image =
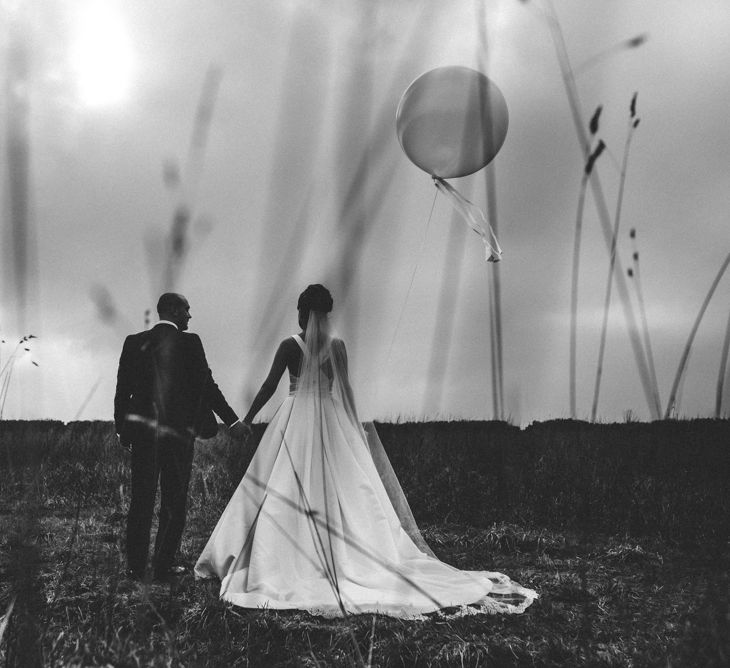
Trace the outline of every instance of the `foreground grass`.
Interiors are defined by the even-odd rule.
[[[352,631],[363,656],[376,666],[445,666],[508,665],[565,666],[725,665],[729,656],[727,571],[699,545],[692,549],[623,537],[581,536],[502,525],[486,531],[463,526],[440,525],[425,528],[426,538],[440,558],[461,568],[499,570],[538,590],[540,597],[524,615],[452,617],[435,614],[425,621],[407,621],[369,615],[340,620],[317,618],[301,612],[244,610],[219,602],[216,586],[185,576],[168,585],[139,585],[124,579],[122,548],[124,516],[112,507],[97,506],[70,517],[57,512],[43,513],[38,522],[35,596],[26,596],[25,609],[16,604],[14,632],[2,654],[8,663],[23,663],[17,651],[28,652],[29,644],[22,645],[22,625],[31,626],[40,665],[189,666],[340,666],[355,665]],[[206,535],[193,517],[183,548],[183,558],[192,564]],[[8,604],[8,575],[18,567],[2,558],[3,604]],[[4,537],[3,555],[12,554]],[[5,527],[19,520],[5,516]]]
[[[714,517],[703,517],[698,509],[683,515],[680,494],[670,495],[650,462],[635,465],[635,474],[649,470],[654,481],[650,487],[639,478],[625,488],[635,496],[613,498],[601,488],[590,498],[586,492],[604,480],[617,485],[588,460],[583,470],[577,464],[554,484],[545,477],[532,489],[514,473],[500,492],[514,496],[490,525],[473,509],[459,509],[459,501],[495,508],[488,491],[478,492],[490,479],[472,474],[479,463],[456,469],[456,448],[468,445],[451,442],[451,471],[441,468],[442,450],[419,446],[429,456],[413,461],[412,472],[397,468],[429,544],[440,558],[462,569],[499,570],[541,594],[524,615],[455,617],[447,611],[416,622],[369,615],[333,620],[294,611],[244,610],[219,602],[216,586],[185,575],[172,585],[138,585],[125,579],[122,547],[128,499],[128,469],[124,454],[110,440],[108,425],[78,425],[44,435],[23,432],[4,446],[0,482],[0,615],[12,608],[0,645],[0,659],[6,665],[88,666],[358,666],[358,652],[372,666],[726,666],[730,661],[728,593],[728,547],[723,499],[713,502]],[[252,453],[223,439],[197,452],[188,521],[181,559],[192,566]],[[688,494],[696,486],[685,472],[676,482],[687,485],[686,502],[711,507]],[[441,484],[431,472],[444,471],[443,487],[422,494],[426,479]],[[545,446],[536,467],[561,451]],[[394,452],[394,465],[409,460],[406,452]],[[519,499],[509,489],[516,480],[522,486]],[[506,459],[501,463],[506,473],[519,468]],[[655,508],[650,502],[657,489],[664,490]],[[555,504],[547,509],[544,500],[555,496]],[[440,508],[450,493],[454,504]],[[554,467],[548,468],[551,479],[560,475]],[[35,447],[43,456],[28,456]],[[583,504],[577,513],[570,501]]]

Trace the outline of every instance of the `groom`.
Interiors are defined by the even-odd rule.
[[[127,337],[120,357],[114,406],[115,427],[122,445],[131,451],[131,499],[127,522],[127,576],[141,581],[144,577],[148,558],[152,517],[159,479],[161,498],[153,561],[153,577],[164,582],[184,570],[172,564],[180,543],[185,521],[187,493],[191,470],[195,437],[210,438],[217,433],[216,413],[229,428],[234,436],[247,436],[250,428],[239,420],[214,381],[199,336],[186,332],[191,315],[188,300],[182,294],[166,293],[159,298],[157,309],[160,320],[153,328]]]

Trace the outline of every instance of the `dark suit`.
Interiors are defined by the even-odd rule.
[[[127,524],[127,557],[129,569],[140,576],[144,573],[148,558],[151,524],[158,482],[161,490],[161,502],[153,562],[155,574],[163,574],[171,567],[182,536],[185,521],[187,492],[191,469],[195,436],[209,438],[218,432],[214,412],[229,426],[238,419],[214,381],[207,363],[200,338],[196,334],[181,332],[171,324],[160,323],[150,330],[128,336],[125,341],[119,363],[114,412],[116,430],[123,444],[131,444],[131,499]]]

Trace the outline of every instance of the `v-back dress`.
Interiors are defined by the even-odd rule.
[[[327,342],[316,366],[319,382],[305,389],[300,386],[300,379],[290,374],[290,392],[269,423],[251,462],[196,563],[195,572],[199,578],[219,577],[221,598],[245,608],[298,609],[329,616],[373,612],[399,617],[416,617],[455,605],[465,613],[486,612],[521,613],[538,595],[500,573],[484,571],[462,571],[437,559],[416,531],[410,530],[393,504],[394,494],[384,485],[383,466],[376,465],[367,432],[337,392],[332,353],[338,338]],[[311,353],[300,336],[294,336],[306,360]]]

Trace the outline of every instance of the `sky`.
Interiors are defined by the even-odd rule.
[[[326,283],[334,297],[333,321],[347,345],[362,416],[383,420],[495,418],[491,338],[496,316],[489,297],[498,271],[503,347],[503,415],[515,424],[569,417],[570,296],[573,244],[584,161],[542,1],[413,1],[177,0],[4,0],[3,43],[19,43],[29,62],[22,79],[7,47],[1,54],[0,75],[26,102],[28,170],[19,169],[7,95],[0,130],[3,225],[0,316],[0,366],[13,371],[1,397],[3,418],[111,419],[119,353],[125,336],[155,323],[154,304],[165,283],[165,241],[176,218],[188,222],[185,253],[169,286],[186,295],[214,377],[235,410],[242,415],[263,379],[280,340],[296,331],[296,297],[310,283]],[[638,251],[640,284],[663,412],[699,308],[730,251],[728,220],[730,65],[730,6],[723,0],[564,0],[554,3],[580,100],[584,127],[601,104],[598,137],[607,144],[596,170],[613,224],[633,94],[640,123],[632,135],[623,192],[616,252],[624,274]],[[402,93],[422,73],[448,64],[479,68],[501,89],[510,112],[506,141],[489,167],[450,184],[493,217],[504,254],[498,266],[484,261],[484,247],[399,146],[394,117]],[[576,414],[582,420],[591,415],[610,256],[590,188],[583,214],[577,315]],[[723,276],[698,328],[678,396],[678,416],[713,416],[730,300],[730,276]],[[615,282],[609,314],[597,418],[604,421],[651,418]],[[28,271],[20,269],[11,211],[20,172],[26,176]],[[624,279],[637,322],[641,323],[636,277]],[[259,416],[268,419],[287,387],[283,380],[278,395]],[[487,172],[494,179],[493,197],[487,202]],[[486,51],[480,49],[480,26],[486,29]],[[641,35],[637,48],[620,46]]]

